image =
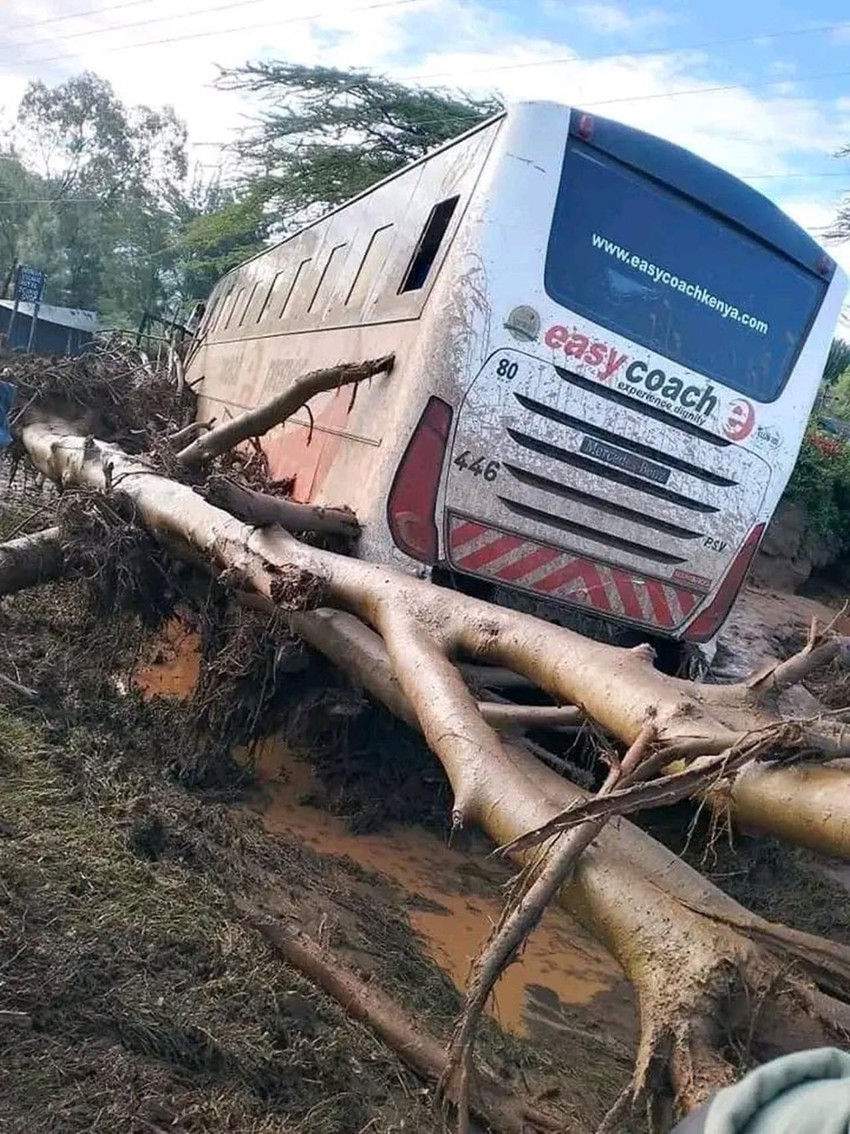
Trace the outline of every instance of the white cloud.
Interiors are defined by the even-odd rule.
[[[370,0],[320,0],[250,0],[201,14],[175,12],[174,0],[152,0],[40,25],[36,21],[66,14],[65,0],[5,0],[6,41],[0,48],[0,111],[13,109],[29,77],[58,81],[87,67],[109,79],[125,102],[172,103],[188,123],[192,141],[225,141],[237,135],[256,107],[244,97],[213,90],[217,66],[234,67],[251,58],[283,58],[310,64],[370,67],[400,78],[503,95],[507,99],[547,98],[585,107],[677,142],[738,175],[798,173],[850,140],[850,100],[818,101],[793,90],[702,90],[726,84],[712,71],[710,59],[695,51],[585,59],[579,55],[575,25],[549,20],[550,33],[517,35],[514,24],[481,0],[412,0],[363,10]],[[602,2],[568,10],[625,37],[641,19],[658,22],[665,13],[650,4],[642,10]],[[824,179],[823,195],[814,181],[806,199],[832,210],[837,179]],[[192,155],[207,163],[218,161],[218,149],[198,146]],[[194,0],[198,8],[224,4],[227,0]],[[128,45],[154,40],[171,41],[127,50]],[[770,193],[775,182],[753,182]],[[309,19],[321,5],[322,19]],[[24,45],[38,38],[48,43]]]
[[[781,197],[777,202],[788,215],[804,228],[819,242],[826,245],[830,254],[849,277],[850,275],[850,241],[826,241],[825,235],[834,221],[840,202],[840,195],[834,195],[830,200],[812,197]]]
[[[674,22],[672,15],[658,8],[646,8],[640,11],[631,11],[613,3],[583,3],[571,8],[571,14],[578,19],[590,30],[606,35],[629,35]]]

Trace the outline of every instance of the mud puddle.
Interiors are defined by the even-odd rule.
[[[395,825],[370,834],[353,834],[342,819],[307,801],[322,794],[310,767],[274,737],[257,744],[251,755],[261,787],[254,804],[269,832],[296,838],[320,853],[347,857],[366,869],[387,877],[403,892],[409,920],[434,960],[460,990],[464,988],[472,958],[498,918],[504,885],[510,876],[509,866],[486,857],[486,846],[475,856],[447,846],[435,833],[417,825]],[[566,913],[556,908],[548,910],[519,960],[501,977],[491,1009],[504,1031],[549,1040],[566,1039],[577,1031],[604,1035],[607,1042],[627,1050],[635,1031],[635,1011],[631,988],[614,960]],[[150,662],[137,673],[136,684],[149,696],[187,696],[199,676],[197,639],[177,624],[169,624]]]

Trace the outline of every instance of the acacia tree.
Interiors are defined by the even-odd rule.
[[[250,130],[233,147],[243,163],[243,176],[255,196],[275,208],[279,224],[285,228],[313,213],[323,211],[368,188],[377,181],[475,125],[502,108],[497,98],[479,99],[409,86],[363,71],[270,61],[251,63],[222,73],[218,81],[219,89],[251,93],[259,98],[260,110]]]

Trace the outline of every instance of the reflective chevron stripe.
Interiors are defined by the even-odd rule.
[[[687,589],[584,558],[450,513],[448,518],[449,534],[449,557],[455,569],[502,583],[537,592],[552,599],[589,607],[599,612],[665,630],[676,629],[687,619],[704,596]]]

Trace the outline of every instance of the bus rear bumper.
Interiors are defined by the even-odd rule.
[[[552,602],[580,609],[612,621],[641,628],[663,636],[682,637],[707,595],[666,579],[654,578],[532,539],[518,532],[495,527],[450,510],[446,514],[446,549],[449,562],[454,572],[479,578],[495,585],[512,588]]]

